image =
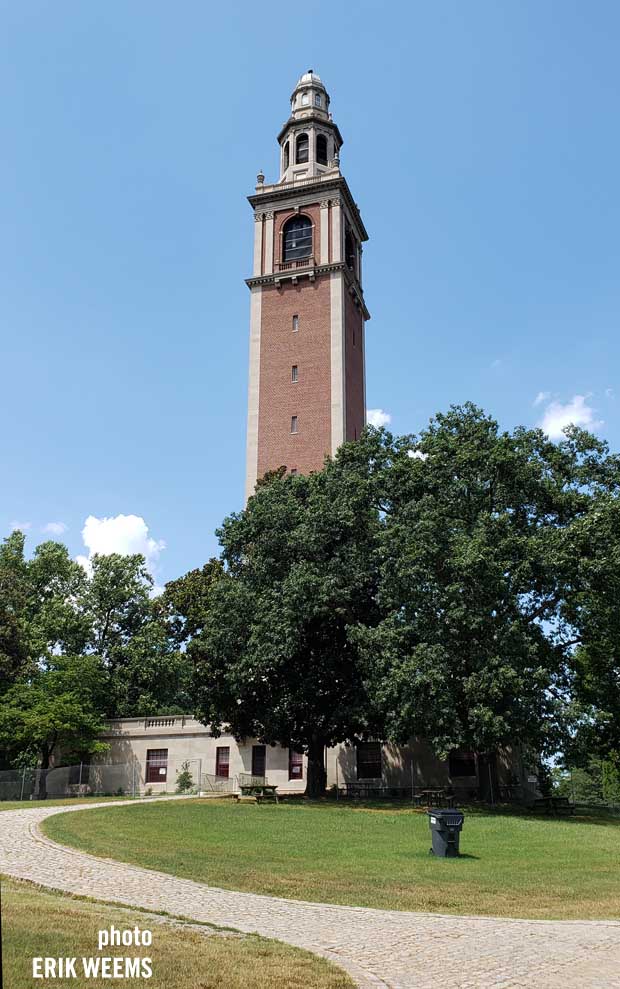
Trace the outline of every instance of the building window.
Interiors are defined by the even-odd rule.
[[[315,93],[314,100],[316,106],[320,107],[322,102],[321,100],[321,96],[319,93]]]
[[[147,751],[146,756],[146,766],[145,783],[165,783],[167,780],[167,773],[168,749],[152,749]]]
[[[296,140],[296,164],[300,164],[308,162],[309,158],[309,137],[307,133],[301,133]]]
[[[292,366],[291,375],[291,379],[293,383],[297,383],[298,381],[298,368],[297,364]]]
[[[476,762],[474,752],[454,752],[449,754],[449,774],[451,778],[468,777],[476,777]]]
[[[288,262],[310,257],[312,253],[312,223],[308,216],[292,216],[285,224],[283,230],[283,261]]]
[[[298,418],[296,415],[291,417],[291,433],[297,433],[298,431]]]
[[[292,320],[292,330],[293,332],[297,332],[299,327],[299,316],[297,315],[293,315]]]
[[[289,166],[290,152],[289,142],[287,141],[284,146],[283,151],[283,170],[287,170]]]
[[[309,95],[307,91],[303,91],[301,99],[301,104],[304,105],[308,105],[309,103]]]
[[[296,468],[291,468],[290,470],[290,474],[293,475],[297,475],[298,473],[298,469]]]
[[[252,748],[252,775],[255,776],[264,778],[266,770],[266,745],[254,745]]]
[[[303,780],[303,757],[302,753],[292,750],[294,749],[289,748],[289,780]]]
[[[316,140],[316,156],[318,164],[327,165],[327,139],[325,135],[319,134]]]
[[[224,778],[229,778],[230,752],[230,747],[226,746],[221,746],[216,748],[216,776]]]
[[[357,745],[357,779],[382,779],[381,742],[364,742]]]

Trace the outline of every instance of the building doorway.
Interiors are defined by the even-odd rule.
[[[252,776],[264,777],[266,769],[266,745],[254,745],[252,748]]]

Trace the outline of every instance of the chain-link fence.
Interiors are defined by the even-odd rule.
[[[150,754],[144,763],[137,759],[127,763],[82,763],[43,770],[39,768],[7,770],[0,771],[0,801],[16,801],[113,796],[130,798],[174,793],[191,795],[199,793],[236,792],[236,779],[221,779],[202,773],[202,760],[198,759],[169,762]]]
[[[206,794],[211,793],[236,793],[240,787],[237,776],[227,777],[219,777],[211,774],[201,773],[201,792]]]

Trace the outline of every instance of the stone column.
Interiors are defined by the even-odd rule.
[[[320,241],[319,264],[329,264],[329,201],[325,200],[320,202]]]
[[[343,257],[342,241],[343,233],[342,210],[340,198],[332,199],[332,256],[331,261],[337,263],[342,261]]]
[[[330,344],[331,372],[331,452],[333,456],[344,441],[346,433],[345,424],[346,415],[345,392],[345,319],[344,278],[342,270],[331,273],[330,296],[331,338]]]
[[[256,212],[254,215],[255,223],[254,245],[253,264],[253,276],[258,277],[262,275],[262,255],[263,233],[263,213]]]
[[[258,469],[258,436],[259,414],[260,370],[261,314],[262,302],[262,286],[252,286],[251,294],[249,365],[248,400],[246,469],[246,501],[254,492]]]
[[[273,251],[274,229],[274,216],[273,211],[265,212],[264,237],[264,273],[268,275],[273,273]]]

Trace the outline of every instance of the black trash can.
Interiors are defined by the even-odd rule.
[[[428,813],[432,839],[432,846],[429,852],[439,857],[458,857],[460,834],[463,825],[464,817],[463,812],[453,809],[434,809],[430,808]]]

